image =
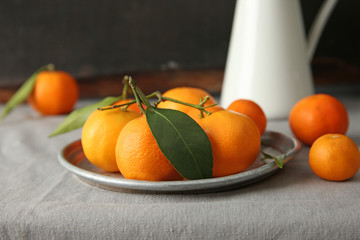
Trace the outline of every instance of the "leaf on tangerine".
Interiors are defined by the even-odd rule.
[[[265,151],[261,151],[261,153],[262,153],[264,157],[260,160],[271,159],[273,159],[278,166],[279,168],[283,168],[285,159],[285,154],[281,154],[281,155],[277,157],[264,152]]]
[[[72,131],[76,129],[81,128],[84,124],[89,115],[98,108],[110,105],[121,99],[121,97],[107,97],[102,100],[93,104],[84,107],[73,111],[58,125],[58,127],[48,136],[51,137]]]
[[[204,130],[190,117],[184,113],[176,110],[168,109],[160,109],[151,107],[146,109],[145,113],[148,124],[155,139],[161,151],[179,173],[184,177],[188,179],[196,179],[211,178],[212,174],[213,160],[211,144]]]

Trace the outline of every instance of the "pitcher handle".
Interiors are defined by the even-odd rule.
[[[313,57],[314,52],[318,43],[319,39],[328,19],[338,1],[339,0],[325,0],[322,5],[310,29],[308,37],[308,41],[307,56],[310,61]]]

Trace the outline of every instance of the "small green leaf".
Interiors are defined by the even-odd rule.
[[[16,92],[9,100],[6,104],[4,108],[0,117],[0,122],[19,104],[25,101],[27,98],[31,93],[34,87],[36,80],[37,75],[39,72],[49,70],[54,68],[54,64],[49,64],[41,67],[28,78]]]
[[[145,112],[147,120],[152,133],[156,140],[160,149],[166,157],[180,174],[187,179],[195,179],[212,178],[212,173],[213,161],[211,145],[209,139],[204,131],[194,120],[184,113],[170,109],[161,109],[150,107],[148,107]]]
[[[98,102],[84,107],[79,109],[75,110],[68,115],[58,126],[49,136],[50,137],[51,137],[65,133],[82,127],[84,124],[89,115],[98,108],[110,105],[117,101],[121,99],[121,97],[108,97]]]
[[[283,154],[277,157],[274,156],[269,154],[262,151],[261,153],[262,153],[264,157],[263,156],[262,160],[269,159],[273,159],[279,167],[279,168],[283,168],[285,158],[285,154]]]

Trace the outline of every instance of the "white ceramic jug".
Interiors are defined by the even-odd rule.
[[[260,105],[269,119],[280,118],[286,118],[294,104],[303,97],[314,93],[314,89],[310,65],[313,53],[323,28],[338,0],[326,0],[322,6],[311,28],[307,42],[305,38],[301,9],[298,0],[238,0],[236,6],[223,84],[220,98],[220,102],[223,107],[227,107],[234,100],[240,98],[251,99]]]

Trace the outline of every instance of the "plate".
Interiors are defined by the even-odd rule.
[[[134,180],[126,179],[119,173],[108,173],[92,165],[86,158],[82,149],[81,140],[77,140],[65,146],[59,153],[58,158],[60,164],[83,181],[94,186],[109,190],[118,191],[128,190],[143,191],[168,192],[216,192],[223,191],[240,187],[256,182],[268,177],[280,169],[273,160],[261,160],[262,155],[260,153],[255,162],[247,169],[240,173],[224,177],[195,180],[173,181],[161,181],[157,182],[153,181]],[[296,139],[278,132],[274,132],[268,131],[263,134],[261,138],[261,150],[267,153],[277,156],[285,153],[285,159],[284,164],[293,159],[300,149],[302,145]]]

